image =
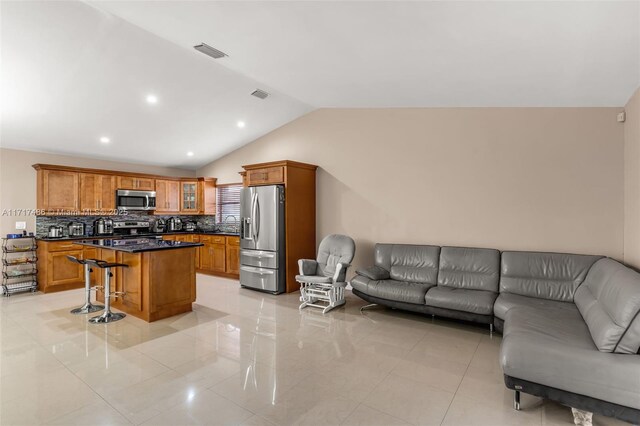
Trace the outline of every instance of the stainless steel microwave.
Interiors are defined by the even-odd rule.
[[[156,209],[156,191],[121,190],[116,190],[116,205],[118,210],[127,211],[152,211]]]

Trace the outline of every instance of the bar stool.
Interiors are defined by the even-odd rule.
[[[104,284],[105,306],[105,310],[103,314],[89,319],[89,322],[96,324],[99,323],[106,323],[118,321],[127,316],[123,313],[112,313],[110,309],[110,299],[112,296],[125,294],[125,292],[110,292],[110,280],[113,275],[111,272],[111,268],[118,267],[128,267],[128,264],[116,263],[110,263],[105,261],[93,259],[87,259],[86,262],[93,266],[103,269],[104,273]]]
[[[74,256],[67,255],[66,258],[72,262],[82,265],[84,269],[85,289],[85,304],[81,307],[73,309],[69,312],[72,314],[86,314],[96,312],[104,309],[104,305],[92,304],[91,301],[91,291],[92,291],[90,279],[90,274],[92,271],[89,264],[84,260],[79,259]]]

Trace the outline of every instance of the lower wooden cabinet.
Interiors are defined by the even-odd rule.
[[[233,274],[239,274],[240,260],[240,252],[239,241],[238,237],[227,237],[226,252],[226,273]]]

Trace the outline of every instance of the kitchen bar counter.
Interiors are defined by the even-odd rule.
[[[129,265],[125,268],[113,268],[112,290],[116,292],[123,292],[112,298],[112,307],[149,322],[191,311],[196,298],[196,270],[195,263],[197,249],[203,244],[178,241],[167,241],[151,238],[139,238],[137,239],[118,239],[86,240],[68,243],[77,246],[84,246],[83,255],[84,258],[90,258]],[[102,271],[94,269],[92,275],[98,287],[102,285]],[[103,302],[105,295],[100,291],[96,291],[96,299]],[[94,253],[84,253],[87,249]],[[50,242],[46,244],[62,244]]]
[[[238,237],[240,233],[238,233],[207,231],[179,231],[175,232],[153,233],[145,233],[130,235],[116,235],[72,236],[66,236],[58,238],[42,237],[36,237],[37,240],[46,241],[74,241],[92,239],[111,239],[128,238],[151,237],[161,237],[167,235],[209,235],[232,236]]]
[[[161,250],[172,250],[193,247],[204,246],[200,243],[179,241],[170,241],[154,238],[136,238],[120,239],[114,238],[112,239],[103,239],[83,240],[75,242],[75,244],[102,249],[110,249],[130,253],[137,253]]]

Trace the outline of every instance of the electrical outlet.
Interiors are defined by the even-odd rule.
[[[22,221],[19,221],[15,223],[15,229],[18,230],[25,230],[26,228],[26,222]]]

